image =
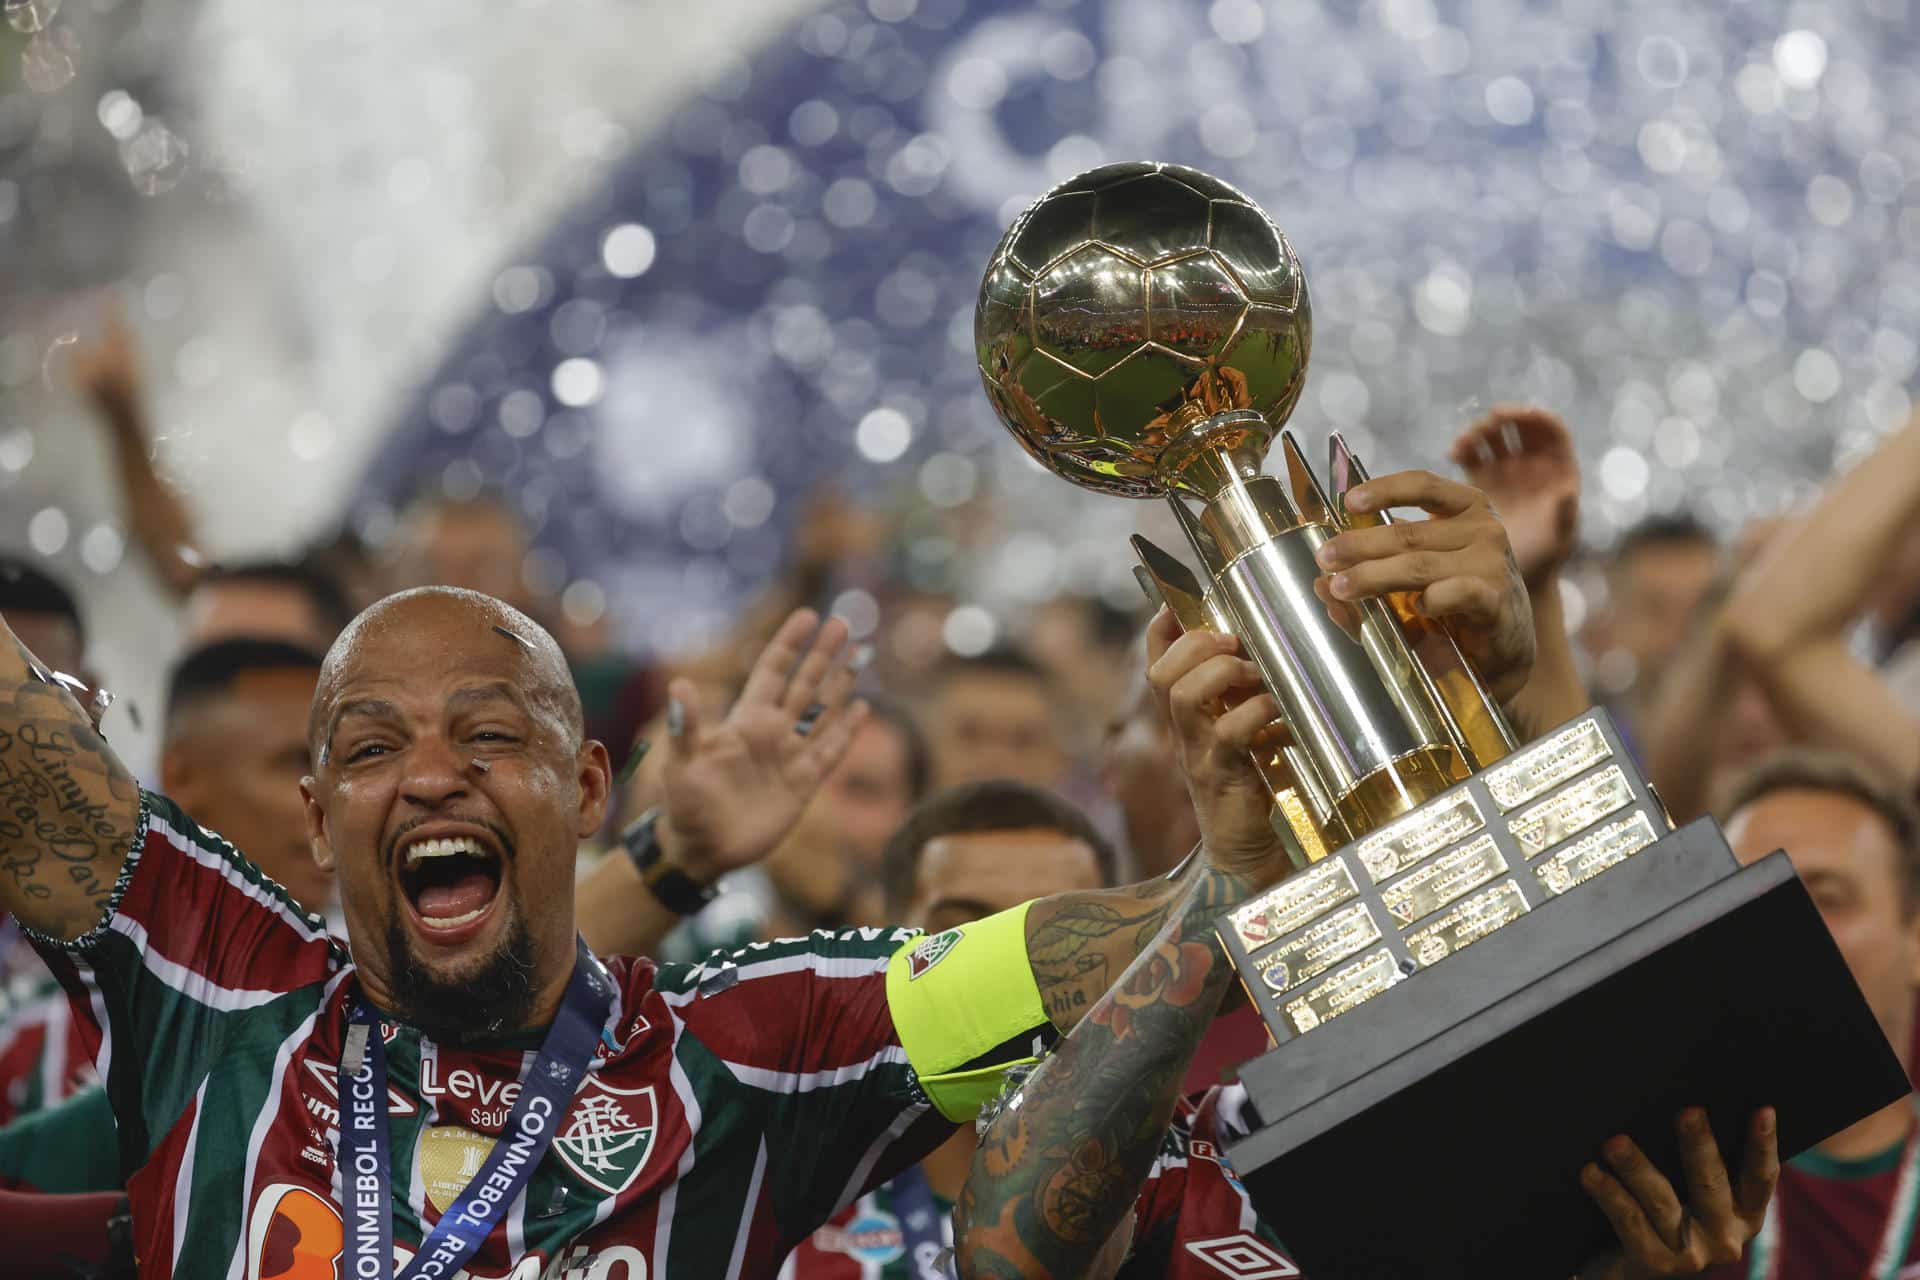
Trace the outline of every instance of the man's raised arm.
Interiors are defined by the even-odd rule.
[[[80,706],[0,620],[0,905],[32,929],[64,939],[76,938],[100,921],[138,826],[139,788]]]
[[[1213,929],[1219,916],[1290,869],[1268,822],[1269,797],[1248,755],[1251,742],[1279,713],[1235,639],[1199,631],[1182,636],[1164,610],[1149,630],[1150,682],[1172,727],[1175,747],[1201,825],[1204,856],[1133,916],[1110,922],[1090,894],[1043,901],[1030,909],[1029,950],[1035,975],[1060,1030],[1087,1016],[988,1127],[955,1214],[956,1261],[962,1277],[1089,1276],[1116,1261],[1106,1247],[1125,1220],[1166,1134],[1180,1080],[1235,971]],[[1478,490],[1420,471],[1378,477],[1348,494],[1359,510],[1419,505],[1436,518],[1345,533],[1322,548],[1321,567],[1339,575],[1326,588],[1339,600],[1415,590],[1427,616],[1455,618],[1461,643],[1489,686],[1510,696],[1528,683],[1535,652],[1532,616],[1505,530]]]

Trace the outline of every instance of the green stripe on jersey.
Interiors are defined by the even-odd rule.
[[[254,1196],[260,1189],[254,1162],[253,1134],[271,1100],[276,1120],[287,1088],[299,1088],[297,1081],[280,1084],[284,1076],[273,1069],[281,1047],[317,1011],[320,985],[299,989],[261,1008],[225,1015],[217,1080],[211,1081],[198,1114],[185,1234],[174,1243],[182,1258],[222,1257],[243,1246],[245,1215],[251,1205],[242,1197],[243,1181],[253,1176],[248,1188]],[[296,1054],[310,1036],[310,1031],[295,1038],[290,1049]],[[274,1139],[270,1130],[263,1141]]]

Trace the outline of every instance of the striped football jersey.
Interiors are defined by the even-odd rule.
[[[884,967],[912,931],[862,929],[756,945],[692,965],[610,960],[617,993],[597,1055],[531,1182],[466,1266],[472,1278],[635,1280],[667,1270],[676,1278],[774,1276],[790,1250],[835,1213],[927,1152],[952,1130],[927,1102],[888,1015]],[[198,828],[167,799],[146,795],[134,847],[105,920],[74,943],[34,939],[72,998],[72,1017],[112,1101],[143,1278],[225,1277],[229,1280],[336,1280],[342,1252],[337,1072],[354,969],[344,946],[223,840]],[[396,1268],[464,1188],[500,1133],[541,1037],[539,1032],[477,1046],[438,1045],[406,1026],[385,1022]]]

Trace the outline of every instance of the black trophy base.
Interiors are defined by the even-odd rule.
[[[1257,1207],[1313,1280],[1561,1280],[1614,1241],[1611,1229],[1580,1187],[1578,1173],[1611,1134],[1628,1132],[1679,1188],[1684,1188],[1672,1120],[1686,1106],[1704,1106],[1728,1160],[1738,1162],[1750,1113],[1764,1104],[1777,1107],[1783,1160],[1906,1095],[1910,1085],[1785,854],[1738,871],[1711,822],[1678,830],[1573,895],[1541,906],[1448,961],[1444,980],[1402,982],[1356,1010],[1245,1065],[1241,1072],[1261,1126],[1229,1152]]]

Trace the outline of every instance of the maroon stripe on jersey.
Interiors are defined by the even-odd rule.
[[[69,955],[48,951],[43,957],[67,998],[69,1012],[67,1046],[70,1057],[65,1066],[67,1075],[71,1076],[81,1060],[96,1065],[99,1061],[106,1030],[99,1023],[100,1010],[95,1004],[96,990],[88,979],[83,977],[76,962]],[[58,1099],[46,1099],[49,1105]]]
[[[127,1190],[133,1217],[133,1236],[141,1280],[171,1280],[176,1241],[173,1237],[176,1179],[197,1114],[198,1098],[189,1100],[178,1121],[170,1127],[147,1161],[128,1181]]]
[[[750,1210],[752,1216],[741,1271],[742,1275],[767,1275],[776,1272],[792,1243],[782,1238],[774,1218],[771,1189],[763,1178],[755,1201]]]
[[[144,928],[151,951],[224,988],[285,993],[331,977],[330,947],[323,935],[310,929],[290,908],[271,898],[267,889],[255,886],[257,897],[240,890],[228,877],[245,878],[237,862],[208,865],[175,841],[156,814],[119,906],[119,914]],[[225,940],[219,947],[209,948],[204,938],[214,930]],[[220,856],[202,849],[201,855],[212,861]]]
[[[725,1061],[775,1071],[804,1074],[857,1065],[873,1057],[877,1047],[898,1044],[887,1003],[884,966],[867,976],[826,979],[834,984],[836,1015],[829,1023],[816,1018],[814,1006],[823,979],[803,968],[754,976],[754,968],[780,964],[770,961],[740,966],[741,978],[725,991],[681,1005],[676,1012],[694,1036]]]

